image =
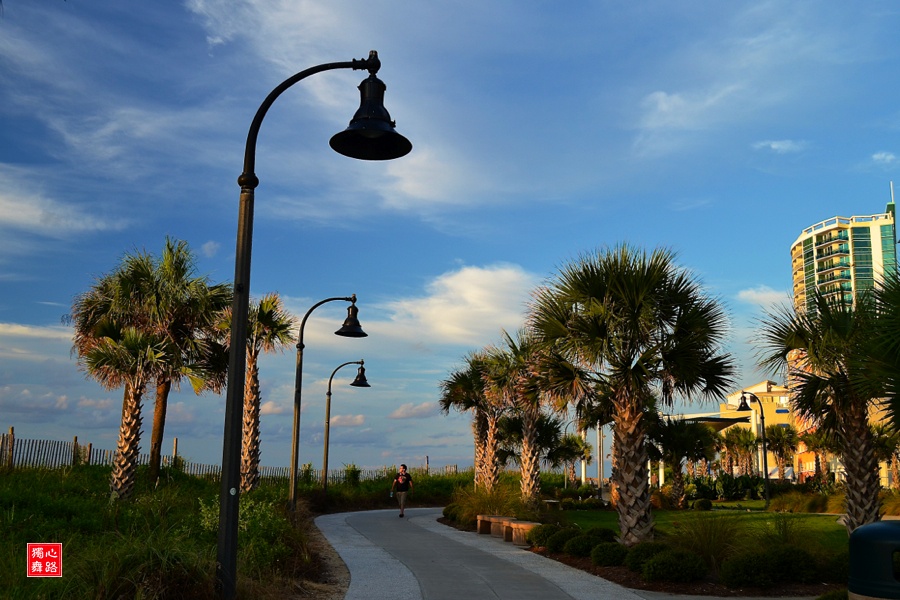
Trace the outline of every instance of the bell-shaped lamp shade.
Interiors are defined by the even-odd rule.
[[[746,396],[742,394],[740,403],[739,407],[735,410],[744,412],[745,411],[750,411],[752,410],[749,406],[746,399]]]
[[[354,387],[371,387],[366,378],[365,374],[365,370],[364,366],[360,366],[356,377],[350,385]]]
[[[348,315],[340,329],[334,332],[337,335],[347,337],[367,337],[367,333],[363,331],[357,316],[359,310],[354,303],[348,307]]]
[[[361,102],[347,129],[334,135],[330,141],[330,145],[336,152],[349,157],[364,160],[388,160],[401,157],[411,152],[412,144],[408,139],[395,131],[395,125],[383,103],[386,85],[373,74],[372,74],[358,86],[361,94]]]

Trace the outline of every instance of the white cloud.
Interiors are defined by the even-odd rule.
[[[765,308],[772,307],[783,304],[790,303],[791,298],[789,294],[777,291],[764,285],[761,285],[754,288],[742,290],[738,293],[738,299],[744,302],[760,306]]]
[[[405,337],[418,340],[430,339],[433,343],[482,345],[498,337],[502,328],[512,332],[522,326],[524,320],[525,304],[538,279],[517,265],[503,264],[485,267],[466,267],[441,275],[428,285],[426,297],[404,299],[388,304],[387,308],[393,313],[390,326],[384,333],[388,335],[400,333]]]
[[[204,256],[210,258],[214,257],[218,252],[222,244],[214,241],[208,241],[201,246],[201,251]]]
[[[757,142],[752,145],[753,149],[760,150],[769,150],[775,153],[780,154],[797,153],[803,151],[807,146],[806,141],[786,140],[766,140]]]
[[[416,405],[412,403],[407,403],[400,406],[387,416],[390,419],[418,419],[427,418],[439,414],[439,406],[437,402],[426,402]]]
[[[365,422],[365,417],[361,414],[356,415],[338,415],[332,416],[330,421],[331,427],[357,427],[362,426]]]
[[[897,156],[890,152],[881,151],[883,152],[878,152],[872,155],[872,159],[876,164],[883,165],[894,165],[897,161]]]
[[[43,327],[39,326],[25,325],[13,323],[4,323],[0,322],[0,337],[16,338],[21,339],[37,339],[72,342],[72,332],[71,328],[63,326],[47,326]]]
[[[284,414],[288,411],[285,407],[273,401],[268,401],[260,404],[260,415],[277,415]]]

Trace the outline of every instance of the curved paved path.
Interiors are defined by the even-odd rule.
[[[441,508],[407,509],[405,518],[399,519],[395,510],[372,511],[327,515],[316,518],[316,524],[343,559],[351,573],[351,581],[345,600],[478,600],[483,599],[514,600],[596,600],[601,599],[642,600],[634,591],[537,555],[494,537],[459,531],[436,522],[441,515]]]
[[[725,600],[709,597],[676,595],[629,589],[538,555],[491,536],[459,531],[436,522],[442,513],[440,508],[406,509],[406,518],[400,519],[396,510],[385,510],[333,514],[317,517],[315,523],[345,562],[351,574],[351,580],[345,600],[714,600]]]

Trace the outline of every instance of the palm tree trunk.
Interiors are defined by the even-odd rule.
[[[110,486],[112,495],[118,499],[126,499],[130,497],[133,491],[135,480],[135,473],[138,459],[142,419],[141,414],[141,401],[143,393],[143,386],[134,387],[128,382],[124,391],[122,417],[116,452],[111,475]]]
[[[498,450],[498,427],[497,423],[499,416],[494,410],[486,414],[486,431],[484,451],[483,472],[482,471],[483,479],[481,483],[486,492],[492,492],[497,483],[499,478],[499,469],[497,452]]]
[[[875,454],[865,406],[842,416],[839,432],[842,446],[842,462],[846,471],[847,481],[845,488],[846,517],[845,524],[849,534],[859,527],[880,520],[879,510],[880,506],[879,496],[880,484],[877,459]]]
[[[522,441],[520,463],[521,461],[521,491],[523,503],[531,507],[536,507],[540,499],[540,483],[539,450],[537,442],[537,427],[538,411],[530,406],[522,412]]]
[[[480,484],[484,477],[484,469],[487,426],[485,415],[483,410],[476,408],[472,423],[474,446],[474,483],[477,488]]]
[[[164,437],[164,430],[167,407],[167,401],[171,386],[171,380],[167,379],[161,379],[157,381],[152,431],[151,433],[149,465],[149,477],[151,482],[155,482],[158,480],[161,466],[161,454],[162,444]]]
[[[260,411],[259,372],[256,357],[248,352],[247,359],[247,374],[244,397],[241,467],[241,492],[248,492],[259,486],[260,436]]]
[[[898,458],[898,454],[896,451],[891,454],[891,488],[896,491],[896,490],[900,489],[900,458]]]
[[[778,471],[779,479],[783,481],[786,479],[786,459],[782,456],[778,456],[777,460],[778,466]]]
[[[680,461],[679,464],[672,464],[671,467],[673,474],[671,493],[671,499],[674,507],[680,509],[685,507],[685,494],[684,477],[681,468]]]
[[[616,506],[622,543],[629,547],[641,542],[653,539],[653,521],[650,508],[649,474],[647,468],[647,455],[645,445],[645,435],[642,412],[637,404],[627,399],[623,402],[617,402],[615,418],[614,438],[617,457],[615,475],[618,498]]]

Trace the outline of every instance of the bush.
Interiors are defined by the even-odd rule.
[[[562,552],[566,542],[573,538],[582,534],[581,530],[573,528],[566,528],[558,531],[549,537],[546,542],[546,547],[548,551],[556,553]]]
[[[554,534],[560,531],[562,528],[556,524],[548,523],[539,525],[533,528],[526,533],[526,541],[533,546],[538,547],[547,547],[547,540]]]
[[[758,548],[737,553],[724,560],[719,571],[720,581],[729,588],[750,587],[757,587],[764,588],[771,587],[775,582],[769,558],[768,550]]]
[[[579,557],[589,557],[594,546],[601,542],[597,537],[585,534],[581,534],[574,537],[565,542],[563,546],[563,552],[572,556]]]
[[[848,592],[847,588],[842,590],[834,590],[826,593],[818,597],[816,600],[848,600]]]
[[[572,510],[576,507],[577,501],[573,498],[563,498],[560,502],[560,510]]]
[[[642,572],[645,562],[657,554],[669,548],[667,544],[660,542],[649,541],[639,543],[629,549],[624,562],[625,566],[630,570],[638,573]]]
[[[597,526],[589,527],[585,532],[585,534],[595,537],[601,542],[615,542],[617,537],[616,533],[613,529]]]
[[[741,519],[730,515],[724,516],[717,514],[704,515],[685,519],[676,526],[669,539],[672,546],[693,552],[703,558],[709,569],[717,573],[722,560],[728,557],[734,551],[743,531],[746,527]]]
[[[601,542],[592,549],[590,554],[592,562],[595,566],[621,566],[624,562],[628,549],[623,545],[617,542]]]
[[[662,581],[673,582],[688,582],[699,581],[705,577],[708,570],[706,564],[702,558],[692,552],[680,549],[670,548],[656,554],[648,559],[643,565],[642,576],[648,582]]]
[[[712,509],[712,503],[710,499],[706,498],[700,498],[693,503],[693,509],[699,511],[708,511]]]

